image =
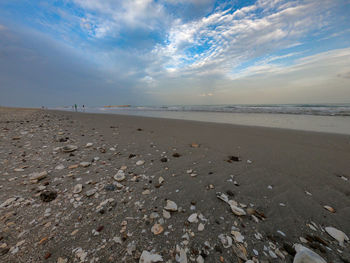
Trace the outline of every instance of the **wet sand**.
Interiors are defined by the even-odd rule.
[[[350,244],[346,241],[343,247],[323,230],[326,226],[332,226],[350,235],[350,136],[343,135],[235,125],[129,116],[47,111],[0,110],[1,167],[0,205],[10,198],[15,197],[8,205],[1,207],[0,262],[57,262],[58,258],[72,262],[138,262],[141,254],[145,250],[161,255],[165,262],[175,262],[185,252],[188,261],[203,259],[207,262],[239,262],[239,257],[232,247],[246,249],[246,258],[266,262],[293,262],[293,251],[289,248],[296,243],[300,243],[316,252],[328,262],[350,262]],[[224,193],[237,202],[237,206],[253,215],[236,216],[228,204],[217,198],[217,192]],[[168,199],[177,203],[178,211],[171,213],[171,219],[162,213]],[[226,235],[233,239],[233,245],[225,248],[218,236],[222,234]],[[38,182],[30,181],[33,172],[47,172],[47,176]],[[51,202],[44,202],[42,196],[49,191],[54,192],[58,195]],[[125,175],[119,186],[113,177],[122,167]],[[68,145],[79,146],[73,153],[64,153],[60,147]],[[244,236],[243,244],[232,235],[231,230],[239,232]],[[72,189],[82,183],[83,191],[74,194]],[[196,213],[199,218],[194,222],[188,222],[189,216]],[[239,157],[240,161],[228,162],[229,156]],[[151,228],[160,226],[159,234],[153,234]],[[324,209],[325,204],[335,209],[334,213]],[[204,225],[204,231],[197,231],[200,223]],[[88,162],[90,166],[79,165],[82,162]],[[145,162],[141,165],[135,164],[140,160]],[[92,147],[84,147],[91,142]],[[97,192],[88,197],[88,193]]]

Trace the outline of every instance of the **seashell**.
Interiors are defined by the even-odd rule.
[[[92,190],[88,190],[86,193],[86,196],[89,197],[95,194],[97,191],[96,189],[90,189]]]
[[[85,147],[88,148],[93,146],[93,143],[87,143]]]
[[[232,236],[233,235],[236,242],[243,243],[244,241],[244,236],[242,236],[240,232],[236,231],[231,231]]]
[[[191,146],[193,148],[198,148],[200,145],[196,143],[192,143]]]
[[[240,216],[246,215],[246,213],[243,209],[238,207],[234,205],[230,205],[232,211],[235,215]]]
[[[171,217],[171,215],[168,211],[164,210],[163,211],[163,217],[166,219],[170,219]]]
[[[136,162],[136,165],[139,166],[144,164],[146,162],[142,160],[140,160]]]
[[[81,192],[83,187],[82,184],[78,184],[74,186],[73,191],[74,194],[77,194]]]
[[[198,222],[198,217],[197,219],[198,215],[197,213],[194,213],[190,215],[187,220],[189,220],[187,221],[191,223]]]
[[[121,182],[121,181],[125,180],[125,175],[123,170],[118,170],[117,174],[114,176],[114,178],[117,182]]]
[[[343,232],[333,227],[326,227],[325,230],[329,235],[338,241],[340,246],[344,246],[344,241],[349,241],[349,237]]]
[[[167,203],[165,207],[163,208],[168,211],[173,211],[173,212],[177,211],[178,207],[177,209],[177,204],[174,202],[170,200],[167,200]]]
[[[200,232],[204,230],[204,224],[200,223],[198,226],[198,231],[200,231]]]
[[[234,246],[232,247],[234,252],[236,256],[245,261],[249,260],[247,258],[247,252],[244,246],[239,244],[236,246]]]
[[[163,260],[161,256],[157,254],[152,254],[149,252],[145,250],[144,250],[141,255],[139,262],[140,263],[150,263],[163,262]]]
[[[233,246],[232,245],[232,239],[231,237],[224,234],[220,234],[218,237],[225,249],[226,248]]]
[[[332,213],[335,213],[336,212],[334,208],[330,206],[326,205],[322,207],[324,207],[324,208]]]
[[[228,203],[229,200],[227,195],[223,193],[219,192],[216,193],[217,198],[227,203]]]
[[[33,180],[39,180],[37,181],[44,179],[46,176],[47,178],[48,173],[45,171],[44,171],[40,173],[33,173],[29,175],[31,177],[28,179]]]
[[[157,235],[163,232],[164,230],[164,228],[159,224],[154,224],[151,229],[152,233],[155,235]]]
[[[77,150],[78,148],[77,146],[73,145],[68,145],[63,147],[62,146],[62,151],[66,153],[72,152]]]
[[[164,178],[163,177],[159,177],[158,181],[160,185],[161,184],[164,182]]]
[[[91,165],[91,163],[89,162],[81,162],[80,165],[82,167],[87,167]]]
[[[293,263],[326,263],[326,261],[316,253],[313,251],[299,244],[294,244],[294,246],[293,246],[297,253],[296,254],[294,258]]]

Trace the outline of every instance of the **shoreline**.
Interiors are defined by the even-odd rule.
[[[39,110],[23,115],[23,111],[16,110],[9,113],[0,113],[0,139],[3,146],[0,150],[0,202],[2,243],[6,244],[0,251],[0,259],[9,262],[57,262],[58,258],[81,262],[94,260],[106,262],[137,262],[144,250],[163,256],[164,261],[176,262],[176,257],[185,253],[188,260],[202,258],[207,262],[237,262],[239,257],[234,249],[244,248],[245,258],[262,262],[292,262],[294,255],[289,249],[298,242],[312,250],[329,262],[337,262],[350,259],[349,242],[345,242],[343,247],[324,230],[330,225],[350,235],[350,204],[349,200],[350,166],[350,139],[348,135],[205,122],[132,116],[127,115],[78,113],[65,111]],[[238,207],[245,211],[246,215],[240,216],[232,213],[229,205],[217,197],[218,192],[223,193],[236,202]],[[40,197],[47,191],[56,192],[55,199],[45,203]],[[177,205],[176,211],[165,213],[166,200],[174,201]],[[70,153],[62,152],[63,146],[76,145],[78,149]],[[48,173],[42,179],[32,182],[33,173]],[[227,235],[233,244],[226,247]],[[9,122],[3,121],[9,117],[16,121]],[[327,210],[324,206],[333,208],[334,212]],[[238,241],[241,234],[244,238],[243,242]]]
[[[254,127],[274,128],[291,130],[315,132],[350,135],[350,117],[344,116],[327,116],[309,115],[262,113],[240,113],[218,112],[199,112],[193,111],[189,112],[181,111],[133,111],[125,113],[126,112],[101,112],[89,111],[80,113],[116,115],[156,118],[205,122],[209,123],[228,124],[241,126]],[[66,110],[57,110],[64,112]],[[346,121],[348,118],[349,122]]]

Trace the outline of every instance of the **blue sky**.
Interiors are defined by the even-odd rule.
[[[60,1],[2,0],[0,6],[0,105],[31,106],[51,106],[70,105],[74,103],[90,105],[125,104],[142,105],[161,104],[293,103],[350,102],[350,0],[297,0],[293,1],[277,0],[220,1],[208,0],[64,0]]]

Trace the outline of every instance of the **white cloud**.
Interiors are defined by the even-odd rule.
[[[163,67],[177,72],[192,74],[202,74],[220,71],[224,74],[230,74],[235,67],[242,63],[258,57],[264,54],[269,53],[296,45],[299,39],[314,30],[319,29],[327,24],[327,9],[334,3],[325,0],[321,6],[318,1],[305,1],[259,0],[255,5],[247,6],[233,12],[229,10],[222,11],[218,10],[209,16],[191,22],[185,23],[179,20],[175,21],[168,34],[167,43],[163,45],[157,45],[153,51],[164,63]],[[198,55],[190,49],[199,50]]]

